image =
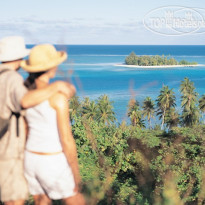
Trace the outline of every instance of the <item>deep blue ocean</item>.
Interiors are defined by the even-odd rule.
[[[163,85],[168,85],[175,92],[177,99],[177,107],[180,108],[180,99],[179,86],[182,80],[186,77],[193,81],[197,92],[199,93],[199,97],[203,94],[205,94],[205,46],[154,46],[122,45],[58,45],[55,47],[59,50],[66,50],[68,53],[68,57],[67,61],[60,65],[56,78],[52,80],[68,80],[75,84],[77,90],[77,94],[80,98],[87,97],[94,100],[106,93],[113,102],[114,100],[114,109],[119,122],[126,118],[126,114],[128,102],[133,97],[141,103],[149,95],[154,101],[159,94],[159,92]],[[204,66],[197,67],[173,68],[156,69],[116,67],[115,64],[124,63],[125,57],[131,53],[133,51],[138,55],[169,55],[179,60],[195,61]]]

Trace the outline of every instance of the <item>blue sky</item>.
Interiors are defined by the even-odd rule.
[[[204,1],[198,0],[174,0],[170,1],[158,0],[159,1],[145,0],[138,1],[136,0],[105,0],[101,1],[93,0],[78,0],[74,1],[66,0],[36,0],[32,1],[26,0],[5,0],[1,2],[0,23],[0,38],[10,35],[20,35],[24,37],[27,43],[33,43],[78,44],[117,44],[150,45],[154,44],[177,45],[184,44],[205,45],[205,33],[198,34],[192,33],[185,35],[179,35],[173,36],[163,35],[149,30],[143,25],[143,20],[150,11],[157,8],[167,6],[175,6],[205,9]],[[205,20],[205,10],[200,10],[201,15]]]

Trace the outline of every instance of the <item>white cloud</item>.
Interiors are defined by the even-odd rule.
[[[146,29],[141,21],[135,21],[133,18],[126,22],[117,22],[113,20],[106,22],[99,18],[86,20],[82,18],[64,19],[57,19],[53,20],[49,19],[41,19],[35,16],[28,16],[28,17],[13,19],[9,19],[6,21],[0,21],[0,38],[7,35],[21,35],[25,37],[27,43],[33,44],[38,43],[47,43],[45,42],[56,44],[54,43],[63,44],[205,44],[205,38],[201,36],[200,38],[191,35],[184,37],[171,37],[161,36],[153,33],[147,30]]]

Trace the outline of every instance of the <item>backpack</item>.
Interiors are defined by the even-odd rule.
[[[13,115],[16,117],[17,121],[16,120],[17,124],[17,132],[16,130],[17,134],[17,138],[19,135],[19,122],[18,120],[20,116],[20,113],[11,112],[10,116],[7,119],[0,117],[0,139],[4,136],[7,131],[8,131],[10,123],[10,120]],[[4,69],[0,71],[0,75],[10,70],[8,69]]]

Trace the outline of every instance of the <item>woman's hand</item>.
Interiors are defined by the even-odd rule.
[[[78,193],[79,192],[81,191],[81,179],[80,174],[79,176],[75,176],[74,178],[75,184],[74,192]]]

